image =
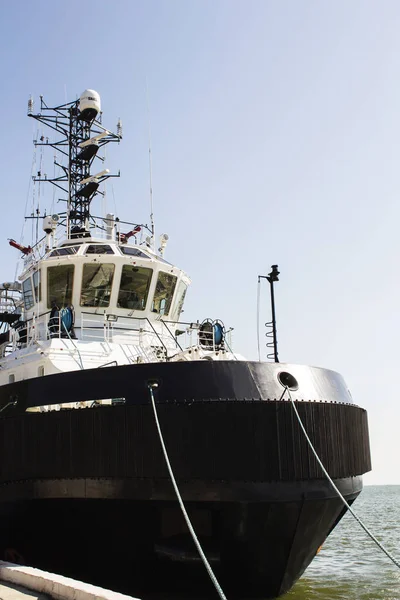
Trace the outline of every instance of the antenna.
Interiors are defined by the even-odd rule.
[[[113,134],[100,123],[101,109],[100,96],[96,91],[86,89],[77,100],[53,107],[49,107],[41,95],[40,100],[40,111],[37,115],[33,113],[34,107],[32,97],[28,104],[28,115],[57,132],[58,136],[56,141],[52,142],[42,136],[35,142],[35,146],[46,146],[51,147],[59,153],[67,162],[67,167],[55,159],[54,164],[62,170],[60,175],[49,178],[42,171],[42,164],[33,181],[39,183],[38,193],[40,196],[40,182],[49,182],[63,192],[63,197],[58,199],[66,203],[66,212],[64,213],[68,238],[84,236],[89,237],[89,220],[93,219],[90,208],[91,202],[97,194],[104,195],[98,188],[101,183],[110,177],[118,177],[119,175],[111,175],[107,168],[93,175],[91,169],[93,164],[96,159],[104,160],[97,156],[98,150],[110,142],[120,142],[120,135]]]
[[[147,79],[146,77],[146,99],[148,122],[148,131],[149,153],[149,185],[150,207],[150,214],[151,230],[153,241],[154,241],[155,226],[154,225],[153,202],[152,177],[152,161],[151,138],[150,111],[149,108],[149,99]]]
[[[119,117],[117,124],[117,135],[118,135],[121,140],[123,136],[122,123],[121,119]]]
[[[34,101],[32,97],[33,96],[30,96],[28,102],[28,113],[26,114],[31,115],[33,113],[34,107]]]

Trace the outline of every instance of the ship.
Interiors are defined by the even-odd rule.
[[[156,243],[152,216],[150,225],[122,220],[111,212],[96,217],[95,202],[104,197],[103,183],[113,176],[105,166],[105,146],[122,140],[122,121],[114,134],[103,125],[100,94],[88,88],[77,100],[50,107],[41,96],[38,113],[31,97],[27,114],[49,132],[49,138],[39,132],[34,141],[37,151],[55,153],[54,177],[47,176],[41,165],[32,178],[37,185],[52,185],[59,197],[49,214],[38,209],[30,215],[36,237],[29,246],[11,239],[9,243],[20,253],[21,267],[18,279],[0,285],[0,556],[9,561],[23,563],[145,598],[169,592],[192,597],[201,589],[208,598],[215,593],[182,514],[163,453],[155,418],[157,414],[169,460],[190,521],[212,569],[231,598],[275,598],[287,592],[303,573],[347,509],[324,474],[299,424],[301,420],[317,454],[335,485],[350,506],[362,490],[362,475],[371,469],[367,412],[354,403],[342,375],[328,369],[278,362],[275,327],[273,360],[248,361],[233,349],[231,331],[221,320],[203,316],[195,322],[184,322],[181,318],[190,276],[164,258],[168,235],[162,235]],[[273,284],[278,272],[275,265],[268,278]]]

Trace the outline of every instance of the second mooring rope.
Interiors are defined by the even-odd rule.
[[[281,400],[286,392],[287,392],[294,411],[300,426],[311,449],[324,474],[335,491],[345,506],[363,529],[371,539],[380,549],[393,563],[396,567],[400,568],[400,562],[395,559],[392,555],[377,539],[358,516],[345,499],[335,484],[324,466],[315,449],[307,433],[299,414],[295,403],[288,387],[286,386],[281,398]]]

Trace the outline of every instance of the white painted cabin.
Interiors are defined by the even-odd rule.
[[[19,278],[22,285],[21,320],[10,327],[10,337],[7,343],[3,343],[0,361],[0,385],[26,379],[74,370],[148,362],[187,360],[234,360],[238,358],[230,352],[229,335],[221,345],[217,330],[209,324],[205,329],[198,323],[179,324],[179,320],[190,279],[184,272],[151,251],[147,246],[120,243],[112,239],[82,238],[66,241],[47,251],[43,257],[36,261],[33,253],[25,257],[24,270]]]

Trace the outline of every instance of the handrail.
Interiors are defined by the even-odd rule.
[[[33,314],[35,315],[29,319],[27,319],[23,322],[28,323],[34,319],[38,319],[51,313],[51,310],[49,310],[45,312],[38,315]]]
[[[143,316],[119,315],[115,315],[119,318],[124,319],[128,319],[134,321],[143,321],[148,323],[153,332],[156,336],[166,352],[168,354],[168,348],[164,343],[161,337],[154,327],[152,322],[150,321],[148,317]],[[166,329],[172,341],[182,350],[183,350],[181,346],[177,341],[173,334],[169,328],[166,324],[164,320],[161,319],[157,322],[161,322]],[[100,317],[102,316],[106,317],[107,313],[102,314],[85,311],[81,311],[81,315],[95,315]],[[114,321],[106,321],[106,323],[110,323],[113,329],[119,329],[113,325]],[[139,330],[133,329],[130,331],[141,331],[141,327]],[[112,312],[108,314],[113,314]],[[79,327],[76,328],[79,329]]]
[[[168,350],[158,333],[154,328],[152,323],[151,322],[147,317],[146,320],[149,324],[159,340],[163,347],[166,353],[166,358],[168,358]]]
[[[201,323],[167,320],[159,316],[155,321],[144,315],[129,315],[79,310],[78,315],[78,325],[74,324],[74,331],[78,333],[79,339],[84,340],[111,342],[120,343],[132,344],[142,347],[146,346],[148,351],[159,348],[158,353],[163,349],[164,360],[169,360],[178,353],[200,345],[206,351],[217,351],[214,329],[207,332],[201,332],[203,337],[209,338],[209,343],[205,346],[201,343],[200,330]],[[9,351],[13,352],[19,347],[29,346],[42,339],[67,337],[72,341],[73,336],[65,333],[58,314],[58,322],[52,330],[49,329],[50,317],[52,310],[47,310],[28,319],[21,325],[26,332],[21,339],[10,338]],[[227,329],[225,337],[225,346],[229,352],[233,353],[230,336],[231,329]],[[184,339],[179,342],[173,331],[178,327],[178,333],[184,333]],[[11,328],[11,332],[15,332],[15,328]],[[179,332],[179,328],[183,329]]]
[[[63,326],[66,333],[70,341],[76,350],[78,354],[80,362],[80,366],[82,370],[84,370],[84,366],[80,351],[72,339],[71,335],[62,319],[61,313],[60,311],[58,316],[59,320],[59,332],[61,337],[61,326]],[[74,358],[72,352],[71,353],[68,347],[68,351],[69,351],[72,358]]]
[[[132,321],[142,321],[149,326],[150,330],[144,330],[148,333],[153,333],[156,337],[166,353],[166,357],[168,357],[168,350],[170,350],[164,342],[161,335],[159,333],[155,328],[152,322],[146,317],[136,317],[121,315],[117,315],[123,319],[128,319]],[[85,326],[82,318],[81,327],[76,327],[76,331],[80,329],[83,333],[85,329],[93,330],[99,330],[103,328],[100,325],[102,316],[107,317],[106,313],[103,315],[82,310],[81,315],[90,315],[98,317],[96,318],[86,320],[93,323],[98,322],[98,326]],[[119,327],[114,324],[118,322],[103,320],[104,335],[108,342],[110,339],[106,334],[106,329],[111,331],[126,330],[124,327]],[[167,331],[168,336],[173,342],[175,347],[178,347],[181,351],[182,348],[173,335],[169,328],[164,323],[163,326]],[[129,328],[128,331],[132,332],[143,333],[143,327],[135,328]]]
[[[174,341],[181,351],[183,351],[183,349],[182,347],[175,336],[173,334],[169,328],[165,321],[161,320],[161,321],[167,330],[171,337]]]

